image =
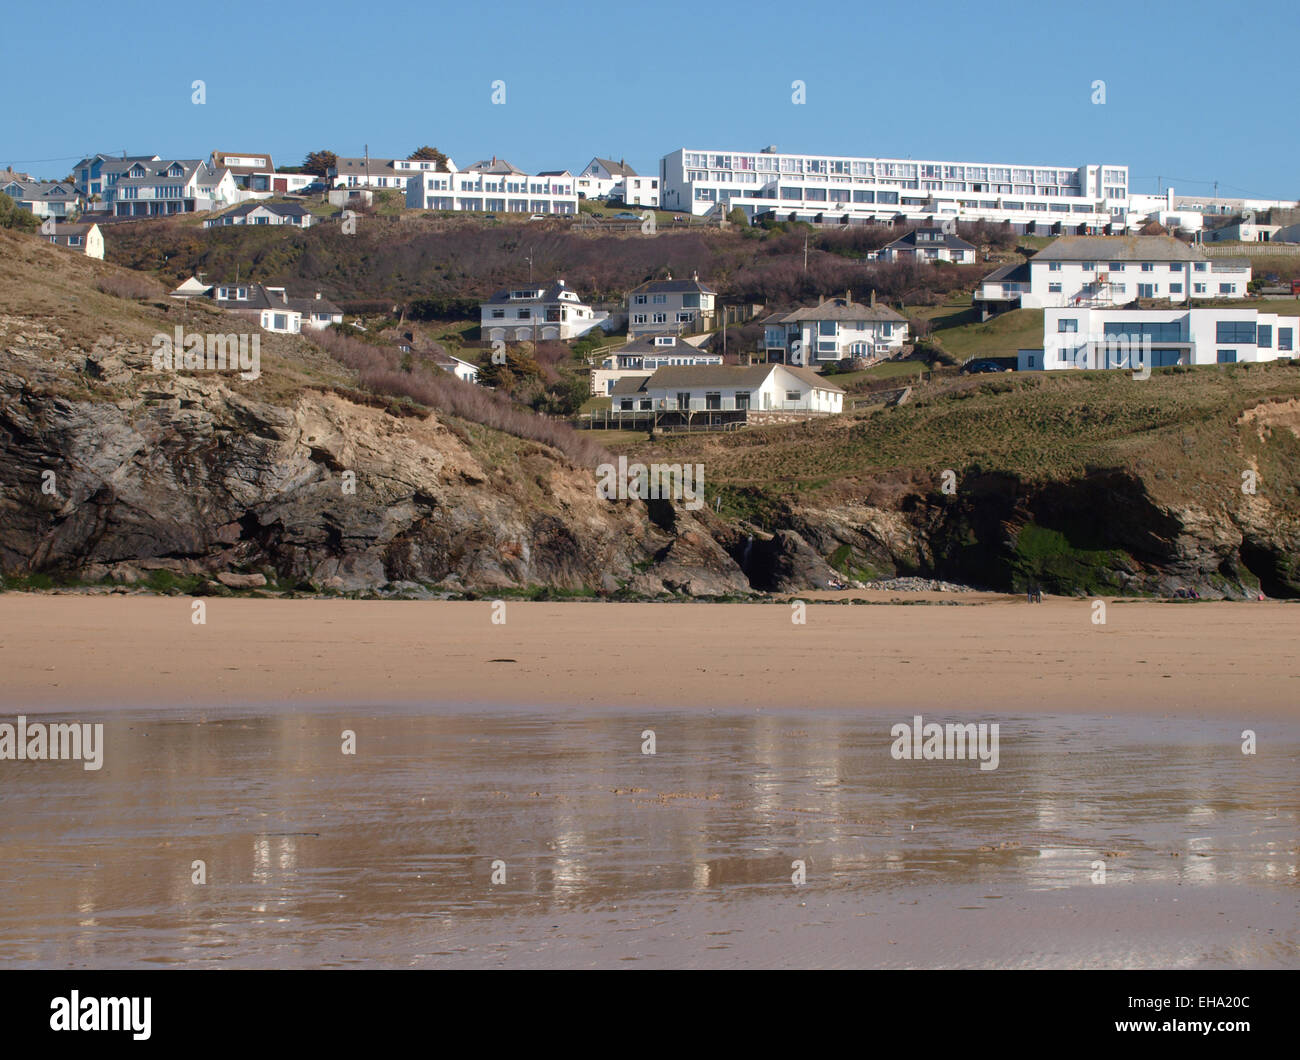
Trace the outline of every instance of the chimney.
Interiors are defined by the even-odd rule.
[[[845,297],[846,305],[852,305],[851,289],[846,289]]]
[[[826,299],[824,294],[819,294],[819,299],[818,306],[824,305]]]
[[[693,270],[692,275],[692,280],[698,283],[698,272]]]
[[[870,300],[869,304],[873,309],[876,305],[876,292],[873,288],[870,293]]]
[[[320,300],[322,296],[321,292],[317,291],[316,293],[315,291],[315,298],[316,300]]]

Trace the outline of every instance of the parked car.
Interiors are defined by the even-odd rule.
[[[639,215],[625,211],[614,214],[612,220],[640,220]]]
[[[968,362],[962,366],[961,372],[969,374],[994,373],[1013,370],[1011,368],[993,360],[981,359]]]
[[[529,222],[536,221],[543,221],[547,219],[546,215],[538,214],[534,214],[529,217]]]

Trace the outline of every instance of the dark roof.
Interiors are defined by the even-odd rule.
[[[505,175],[524,175],[524,171],[519,169],[504,159],[494,158],[490,160],[481,160],[467,167],[465,171]]]
[[[873,305],[851,301],[845,298],[832,298],[818,305],[802,308],[786,315],[782,320],[787,323],[827,320],[842,321],[862,321],[867,320],[878,321],[905,322],[906,318],[886,305],[881,304]]]
[[[968,250],[975,251],[974,245],[955,235],[936,227],[921,227],[908,232],[901,237],[886,245],[885,249],[900,247],[933,246],[942,245],[950,249]],[[939,235],[942,239],[929,239],[918,242],[918,233],[925,233],[930,236]]]
[[[713,289],[695,279],[687,280],[680,280],[669,279],[646,282],[634,288],[629,294],[659,293],[686,293],[695,292],[709,294],[717,294]]]
[[[618,377],[609,393],[611,397],[629,396],[646,393],[646,384],[653,376],[641,376],[632,375]]]
[[[92,223],[55,223],[54,228],[54,235],[58,236],[75,235],[86,235],[91,228],[98,227]]]
[[[623,162],[618,162],[608,159],[597,157],[593,160],[600,164],[614,177],[625,177],[638,175],[634,169]]]
[[[1095,236],[1091,237],[1060,237],[1033,257],[1034,261],[1191,261],[1205,260],[1204,256],[1172,236]]]
[[[535,284],[524,284],[500,289],[482,304],[494,305],[517,304],[524,301],[559,302],[561,292],[571,294],[581,300],[577,292],[567,287],[562,279],[546,287]],[[532,299],[510,299],[510,292],[523,290],[542,292]]]
[[[239,310],[286,309],[308,315],[314,312],[326,312],[332,315],[342,313],[341,308],[326,298],[299,297],[274,291],[268,291],[265,285],[253,283],[214,282],[209,293],[217,306],[224,309]],[[248,287],[250,297],[246,300],[216,299],[216,291],[222,287]]]
[[[1030,281],[1030,272],[1028,262],[1013,262],[1000,267],[984,277],[980,283],[999,282],[1022,282],[1026,283]]]

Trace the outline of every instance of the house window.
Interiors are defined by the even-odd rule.
[[[1206,294],[1207,285],[1203,282],[1198,282],[1193,284],[1193,293],[1200,294]]]
[[[1029,354],[1027,360],[1027,367],[1031,368],[1035,368],[1035,355]]]
[[[632,318],[633,324],[645,324],[647,321],[647,314],[634,314]]]
[[[1095,271],[1095,262],[1084,262],[1080,265],[1083,271]]]
[[[1199,272],[1205,272],[1208,268],[1208,263],[1204,262],[1196,262],[1193,266],[1194,271]]]
[[[1111,272],[1120,272],[1125,270],[1125,264],[1118,262],[1112,262],[1108,265]]]
[[[1170,295],[1181,295],[1183,292],[1183,285],[1180,283],[1170,283]]]
[[[705,399],[705,406],[706,410],[721,410],[721,396],[720,392],[706,392]]]
[[[1279,352],[1286,351],[1292,351],[1293,347],[1293,329],[1289,327],[1279,327],[1277,348]]]
[[[521,320],[531,319],[531,309],[527,308],[520,308],[517,313],[517,318]]]
[[[1062,293],[1062,282],[1056,282],[1054,283],[1049,283],[1049,293]]]
[[[1219,349],[1217,352],[1217,363],[1223,364],[1232,363],[1236,363],[1237,359],[1237,352],[1233,349]]]
[[[1061,271],[1061,264],[1058,262],[1049,262],[1049,271],[1053,272],[1057,272]]]
[[[1158,290],[1158,285],[1150,284],[1140,284],[1137,285],[1139,298],[1154,298]]]
[[[681,410],[688,410],[690,406],[690,392],[677,392],[677,407]]]
[[[662,312],[653,313],[653,322],[657,324],[667,322],[667,314]]]
[[[1143,262],[1140,267],[1142,272],[1149,273],[1154,271],[1154,267],[1153,263]]]
[[[653,297],[653,304],[666,304],[667,300],[667,295],[663,294],[655,294]]]
[[[1078,322],[1077,318],[1062,318],[1058,320],[1058,333],[1077,333],[1078,329]]]
[[[798,403],[800,400],[800,391],[796,390],[787,390],[786,393],[785,399],[787,403]]]
[[[1260,349],[1272,349],[1272,325],[1259,325],[1257,329],[1257,344]]]
[[[1219,288],[1219,294],[1236,294],[1236,283],[1220,283]]]
[[[737,391],[735,395],[735,408],[738,410],[748,410],[750,407],[750,391]]]
[[[634,304],[639,305],[643,305],[647,303],[647,295],[635,295],[634,298]]]
[[[505,309],[498,308],[491,310],[491,319],[505,319]]]
[[[1169,267],[1171,272],[1183,272],[1183,267],[1182,263],[1176,262],[1171,263]]]
[[[1252,344],[1256,342],[1256,327],[1254,323],[1247,321],[1241,321],[1221,320],[1216,323],[1216,342],[1221,343],[1246,344]]]
[[[677,323],[690,323],[694,318],[694,314],[689,311],[681,311],[676,314]]]

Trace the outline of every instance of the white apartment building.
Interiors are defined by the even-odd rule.
[[[577,293],[567,288],[561,278],[549,287],[529,286],[501,289],[480,306],[481,317],[480,332],[484,340],[509,342],[563,340],[579,337],[608,320],[608,313],[594,310],[583,302]]]
[[[1072,232],[1127,228],[1138,220],[1129,213],[1129,167],[1107,163],[1065,167],[778,153],[771,147],[757,152],[681,149],[661,159],[661,207],[699,215],[741,207],[750,219],[769,213],[782,220],[841,223],[905,220],[929,223],[951,217],[966,221],[1010,222],[1018,232]]]
[[[764,350],[768,361],[813,367],[847,358],[881,358],[895,355],[902,350],[908,335],[907,319],[887,306],[877,305],[874,290],[868,303],[853,302],[850,291],[842,298],[823,299],[817,306],[806,307],[787,314],[775,314],[764,319]]]
[[[480,161],[464,170],[449,172],[420,172],[406,182],[407,206],[416,209],[573,216],[579,211],[575,177],[567,171],[528,174],[507,162],[494,157],[489,161]]]
[[[336,159],[336,164],[328,170],[328,178],[333,188],[380,189],[396,189],[406,191],[409,180],[422,174],[438,172],[440,167],[438,161],[423,159],[400,159],[368,157],[341,157]],[[447,168],[452,172],[456,171],[455,163],[448,159]]]
[[[1052,308],[1044,312],[1044,348],[1018,351],[1019,370],[1099,369],[1114,368],[1134,370],[1182,365],[1202,365],[1266,361],[1294,358],[1300,318],[1242,308],[1194,308],[1147,310],[1123,308]]]
[[[1067,237],[1056,240],[1027,262],[1028,280],[1024,282],[1024,267],[1002,267],[986,277],[976,289],[973,304],[990,308],[1125,305],[1139,298],[1181,303],[1194,299],[1246,298],[1251,277],[1250,259],[1208,258],[1198,249],[1169,236],[1124,236],[1120,237]]]

